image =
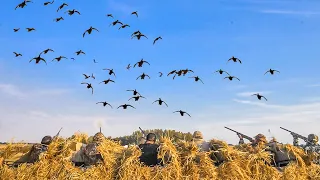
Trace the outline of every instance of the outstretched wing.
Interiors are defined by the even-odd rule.
[[[267,97],[266,99],[263,95],[262,97],[267,101]]]
[[[174,71],[169,72],[167,76],[168,76],[176,72],[176,70],[172,70]]]
[[[150,63],[146,61],[142,61],[148,64],[149,66],[150,64]]]
[[[134,106],[130,105],[127,106],[129,106],[135,109],[136,109]]]
[[[157,100],[152,103],[152,104],[159,101],[160,100]]]
[[[189,113],[185,112],[183,113],[187,114],[190,118],[191,116]]]
[[[168,107],[167,103],[163,101],[162,102]]]
[[[45,59],[41,58],[40,60],[45,62],[47,66],[47,63]]]

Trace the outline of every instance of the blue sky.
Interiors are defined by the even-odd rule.
[[[42,1],[31,2],[23,9],[13,10],[20,1],[5,1],[0,12],[2,18],[0,24],[1,41],[0,56],[0,141],[16,140],[39,141],[43,135],[56,133],[60,127],[64,127],[61,136],[69,136],[79,130],[92,136],[98,129],[98,124],[102,124],[102,128],[106,135],[115,136],[130,134],[139,127],[148,128],[176,129],[182,131],[202,130],[207,139],[219,138],[233,143],[237,142],[237,137],[222,126],[229,126],[252,136],[260,132],[268,135],[269,128],[280,141],[291,142],[290,135],[278,128],[284,126],[305,135],[311,132],[320,134],[318,129],[320,117],[320,89],[319,53],[320,27],[320,2],[314,1],[303,2],[293,1],[250,0],[210,1],[152,1],[147,2],[139,0],[127,2],[110,0],[106,1],[97,0],[93,5],[87,1],[67,2],[70,7],[65,7],[57,13],[57,8],[64,1],[56,1],[53,5],[44,6]],[[159,70],[165,74],[172,70],[190,68],[205,84],[194,82],[189,76],[173,79],[166,76],[158,77]],[[129,102],[138,109],[119,110],[115,108],[121,104],[127,103],[131,95],[126,89],[136,89],[147,98],[137,102]],[[94,96],[80,83],[85,82],[82,73],[90,74],[94,73],[96,80],[92,81],[95,92]],[[43,56],[48,61],[48,65],[29,63],[31,59],[47,48],[55,50]],[[120,30],[116,27],[108,27],[113,20],[105,16],[110,13],[122,22],[132,27]],[[212,73],[220,68],[240,78],[241,82],[224,80],[223,76]],[[117,83],[105,85],[97,83],[110,77],[102,68],[114,68],[117,78],[111,77]],[[142,57],[152,65],[126,70],[125,65],[137,63]],[[138,29],[150,39],[130,39],[131,34]],[[171,112],[182,109],[188,112],[193,118],[183,117]],[[82,33],[91,26],[100,30],[82,38]],[[162,107],[151,103],[161,97],[170,107]],[[259,101],[250,93],[260,93],[268,98],[268,102]],[[108,101],[114,109],[107,108],[94,104],[99,101]],[[263,74],[270,68],[278,70],[282,73],[272,76]],[[151,80],[134,80],[143,72],[151,76]],[[75,8],[82,14],[70,16],[63,12]],[[240,58],[244,64],[226,62],[232,56]],[[50,61],[61,55],[70,58],[57,63]],[[159,35],[163,38],[153,46],[151,41]],[[76,56],[75,52],[82,49],[87,55]],[[58,22],[52,21],[62,15],[65,20]],[[36,31],[28,33],[25,28],[34,27]],[[138,11],[139,18],[129,14],[134,11]],[[15,59],[14,51],[24,55]],[[19,32],[14,33],[12,28],[21,28]],[[99,63],[94,65],[93,58]],[[74,57],[76,61],[69,60]]]

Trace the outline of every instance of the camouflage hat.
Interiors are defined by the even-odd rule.
[[[101,142],[107,138],[100,132],[96,133],[93,137],[93,142]]]
[[[193,134],[193,138],[202,139],[203,139],[203,136],[201,132],[199,131],[195,131]]]
[[[308,137],[308,141],[315,143],[319,142],[318,141],[318,136],[314,134],[309,134]]]
[[[255,139],[260,142],[264,142],[267,143],[266,137],[262,134],[259,134],[255,136]]]
[[[42,138],[41,143],[42,144],[49,145],[52,141],[52,137],[50,136],[46,136]]]

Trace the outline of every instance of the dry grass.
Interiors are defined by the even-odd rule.
[[[122,147],[119,143],[106,139],[98,148],[104,159],[102,163],[84,170],[73,166],[69,160],[73,152],[70,148],[71,144],[77,142],[88,142],[88,136],[84,134],[76,134],[74,137],[65,139],[61,138],[56,140],[49,146],[48,151],[40,157],[40,161],[32,165],[23,164],[16,168],[12,168],[2,163],[2,161],[15,160],[23,154],[29,152],[30,146],[23,144],[11,144],[0,147],[0,175],[1,179],[19,179],[60,179],[107,180],[111,179],[126,180],[168,179],[183,180],[198,180],[202,179],[219,180],[241,180],[245,179],[262,180],[267,180],[271,179],[276,180],[295,180],[320,179],[320,166],[312,163],[307,155],[302,150],[287,144],[286,148],[297,157],[297,161],[290,164],[281,171],[266,164],[270,161],[268,153],[261,147],[253,149],[248,146],[229,146],[224,142],[217,140],[212,140],[211,144],[218,145],[220,151],[227,161],[216,168],[210,156],[212,152],[199,152],[197,147],[193,144],[189,142],[181,141],[175,145],[168,137],[162,137],[160,141],[161,145],[159,156],[164,162],[164,167],[151,168],[141,165],[138,158],[141,154],[138,148],[134,146],[127,148]]]

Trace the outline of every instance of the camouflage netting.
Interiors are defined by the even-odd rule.
[[[30,145],[22,144],[11,144],[0,147],[0,178],[6,180],[16,179],[18,180],[27,179],[31,180],[36,179],[68,179],[99,180],[118,179],[124,180],[173,179],[177,180],[188,179],[196,180],[201,179],[220,180],[241,180],[245,179],[262,180],[277,179],[295,180],[320,179],[320,166],[313,164],[310,157],[302,150],[290,145],[285,145],[286,149],[297,157],[297,160],[282,169],[278,169],[269,165],[270,161],[269,154],[262,148],[258,148],[254,150],[249,146],[230,146],[224,142],[215,139],[210,142],[215,148],[210,152],[199,152],[197,147],[193,144],[189,142],[181,141],[174,143],[168,137],[162,137],[160,141],[161,145],[159,156],[164,163],[164,167],[155,167],[151,168],[143,166],[140,162],[138,158],[141,154],[140,150],[133,146],[125,148],[118,143],[107,138],[103,139],[98,148],[102,155],[104,161],[85,170],[72,165],[70,158],[74,152],[72,146],[76,142],[86,143],[91,141],[87,135],[79,133],[67,139],[59,138],[53,141],[49,146],[47,152],[42,154],[39,162],[31,165],[27,164],[23,164],[16,168],[12,168],[2,162],[13,162],[30,150]],[[225,162],[218,166],[214,166],[213,155],[218,152],[224,157]]]

